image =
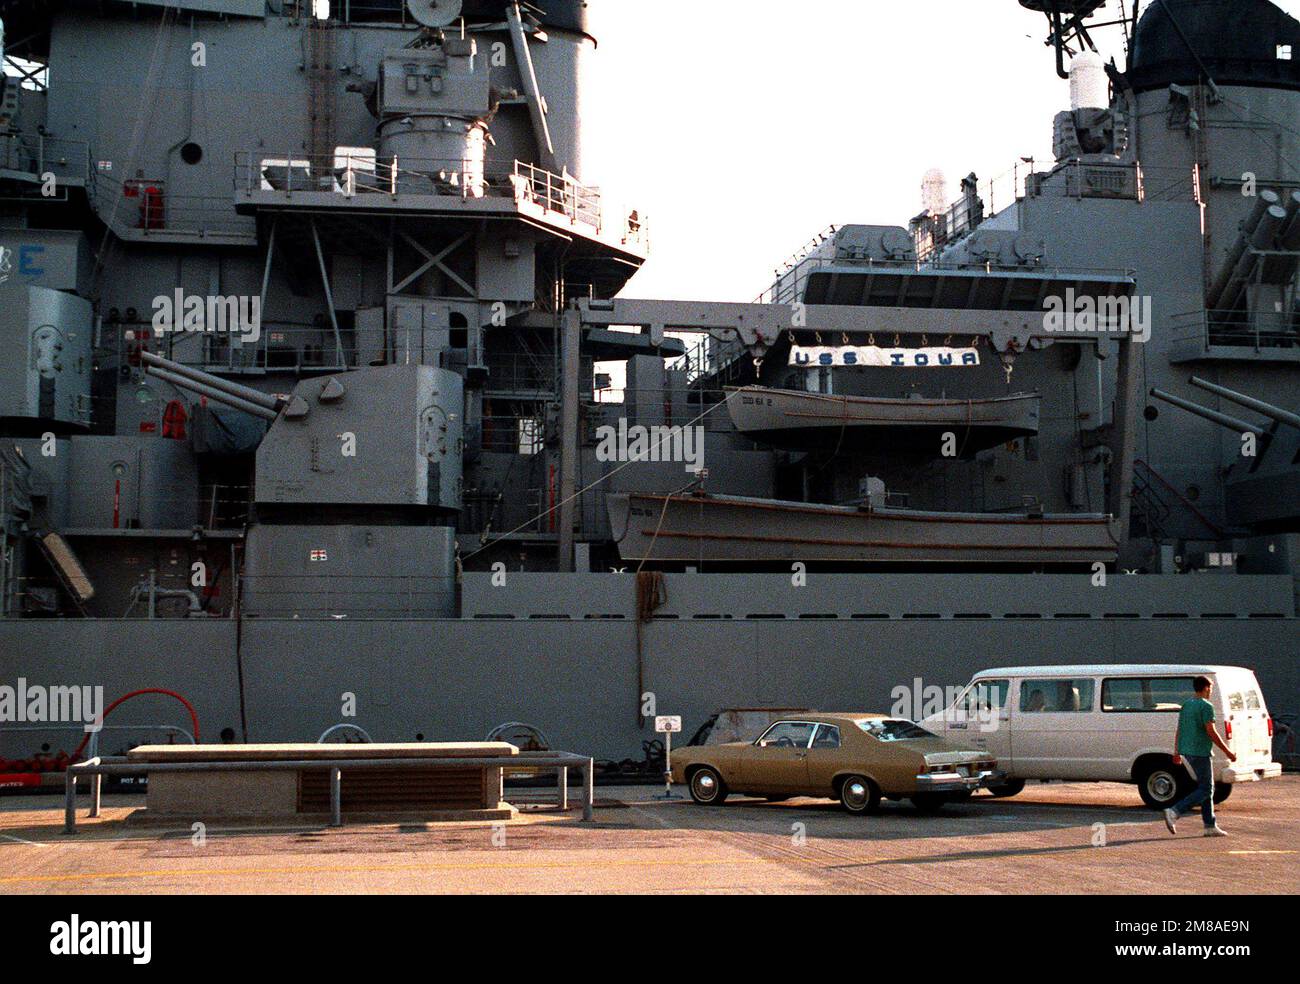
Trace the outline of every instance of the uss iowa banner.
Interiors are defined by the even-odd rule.
[[[930,367],[976,367],[980,365],[980,357],[977,348],[932,347],[928,348],[884,348],[872,346],[805,347],[795,346],[791,349],[789,366],[810,368],[873,367],[925,368]]]

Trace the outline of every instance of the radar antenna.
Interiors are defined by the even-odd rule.
[[[1049,21],[1050,29],[1046,43],[1055,49],[1058,76],[1068,80],[1070,76],[1066,63],[1067,57],[1086,50],[1096,53],[1097,47],[1090,34],[1090,29],[1119,25],[1123,26],[1127,37],[1130,23],[1136,24],[1140,0],[1133,0],[1132,16],[1127,13],[1124,0],[1120,0],[1120,19],[1101,23],[1087,23],[1109,0],[1019,0],[1022,7],[1044,14]]]
[[[448,27],[460,17],[463,7],[463,0],[406,0],[406,6],[412,17],[417,23],[426,28],[441,29]]]

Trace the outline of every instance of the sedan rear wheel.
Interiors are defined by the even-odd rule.
[[[717,771],[711,767],[703,766],[693,772],[689,781],[689,790],[693,800],[698,804],[708,806],[719,805],[725,801],[728,795],[728,791],[725,783]]]
[[[861,815],[874,812],[878,808],[882,793],[873,781],[863,776],[853,775],[846,778],[840,786],[840,800],[845,810],[850,814]]]
[[[919,812],[926,814],[934,814],[940,812],[950,801],[948,795],[932,793],[919,793],[910,798],[913,805]]]
[[[1003,783],[987,787],[990,794],[996,798],[1007,798],[1015,796],[1023,791],[1026,784],[1024,779],[1014,779]]]

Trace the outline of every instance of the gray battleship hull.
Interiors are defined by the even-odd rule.
[[[1110,517],[1077,514],[1044,516],[945,513],[881,508],[856,508],[722,496],[663,496],[641,492],[607,496],[612,531],[623,560],[736,563],[811,562],[886,564],[905,563],[1069,565],[1114,562],[1119,543],[1118,524]]]
[[[728,410],[738,431],[753,439],[776,447],[794,449],[825,448],[852,450],[886,449],[894,454],[905,455],[912,451],[936,458],[944,435],[954,433],[961,454],[968,455],[1039,432],[1041,396],[1035,392],[1004,397],[960,400],[936,399],[890,399],[747,387],[729,391]]]
[[[682,714],[688,735],[724,707],[799,706],[893,708],[898,686],[959,686],[978,670],[1007,663],[1122,663],[1137,654],[1161,661],[1240,664],[1256,668],[1275,718],[1300,713],[1300,621],[1295,616],[1294,584],[1288,576],[1113,576],[1100,588],[1087,576],[986,575],[811,575],[801,588],[787,575],[724,576],[667,574],[664,605],[637,630],[634,576],[510,574],[504,587],[487,575],[466,575],[463,592],[468,617],[458,619],[0,620],[0,678],[38,683],[103,683],[107,701],[144,686],[172,689],[194,702],[206,741],[215,741],[225,727],[256,741],[309,741],[343,720],[363,726],[375,740],[482,739],[501,722],[523,721],[541,728],[552,744],[615,761],[641,757],[641,743],[655,736],[638,721],[639,694],[654,694],[658,713]],[[100,746],[109,751],[159,736],[145,725],[189,725],[182,707],[166,697],[145,697],[124,704],[107,723],[136,729],[107,731]],[[0,756],[29,756],[42,742],[71,751],[82,736],[68,726],[17,731],[0,728]],[[357,696],[356,717],[342,715],[347,694]]]

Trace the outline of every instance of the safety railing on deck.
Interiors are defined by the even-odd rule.
[[[1175,346],[1190,347],[1204,352],[1211,348],[1224,348],[1250,350],[1260,352],[1284,350],[1300,351],[1300,317],[1293,318],[1294,327],[1290,329],[1272,330],[1261,328],[1259,323],[1242,314],[1231,316],[1213,315],[1203,310],[1175,315],[1170,318],[1170,339]]]
[[[172,240],[179,236],[200,239],[211,236],[223,236],[256,239],[256,226],[254,218],[237,215],[231,198],[221,195],[190,195],[174,194],[165,179],[140,177],[120,181],[106,174],[97,177],[97,202],[100,215],[121,238],[134,239],[154,238]]]
[[[47,175],[54,175],[57,193],[61,184],[69,181],[80,183],[90,188],[94,187],[96,172],[92,163],[90,147],[87,141],[48,137],[41,134],[32,135],[20,134],[0,135],[0,169],[31,175],[35,182],[43,182]]]
[[[116,330],[119,365],[138,365],[140,351],[148,351],[180,363],[210,372],[258,375],[274,372],[294,373],[339,371],[355,365],[363,353],[367,359],[381,355],[383,338],[359,338],[356,329],[340,329],[341,359],[332,328],[301,324],[265,323],[258,325],[255,333],[233,334],[199,331],[168,331],[159,336],[151,325],[138,320],[131,323],[112,323],[105,326],[105,331]]]
[[[290,198],[294,193],[323,192],[349,199],[379,195],[423,195],[469,199],[508,198],[520,205],[531,205],[592,229],[598,234],[616,236],[626,245],[648,246],[648,228],[645,219],[635,210],[619,216],[619,228],[611,228],[601,193],[567,175],[559,175],[525,162],[516,161],[507,167],[486,165],[482,159],[425,158],[366,154],[339,154],[323,156],[239,152],[236,156],[235,188],[246,195],[274,191]]]

